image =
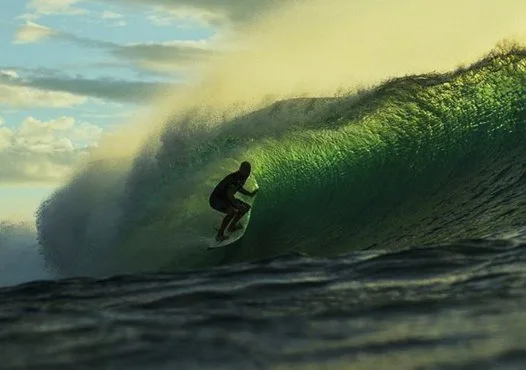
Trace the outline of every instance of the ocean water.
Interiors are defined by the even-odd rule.
[[[144,148],[127,169],[110,159],[93,163],[43,203],[37,217],[38,267],[21,263],[34,273],[44,266],[46,273],[26,279],[12,277],[0,291],[0,368],[55,368],[314,369],[526,369],[525,261],[526,253],[526,50],[495,53],[469,67],[448,73],[397,78],[355,95],[281,100],[227,119],[200,108],[172,118],[160,139]],[[254,171],[247,188],[260,187],[244,237],[226,249],[206,251],[207,241],[220,217],[209,210],[207,198],[215,183],[243,160],[251,161]]]
[[[526,362],[526,245],[523,239],[475,239],[453,243],[415,247],[392,252],[383,251],[355,252],[334,258],[316,258],[292,255],[254,262],[176,273],[139,274],[100,279],[74,278],[58,281],[29,283],[0,290],[0,369],[11,369],[276,369],[524,369]]]

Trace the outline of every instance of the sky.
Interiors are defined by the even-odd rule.
[[[2,0],[0,4],[0,156],[0,220],[13,219],[30,219],[39,203],[57,188],[98,143],[102,135],[120,128],[156,97],[175,86],[183,85],[193,78],[192,69],[215,55],[219,39],[231,32],[234,27],[250,17],[264,2],[245,1],[121,0],[112,1],[78,0]]]
[[[1,0],[0,8],[0,220],[31,220],[38,205],[73,174],[85,158],[98,147],[106,134],[126,129],[133,119],[156,104],[157,109],[173,105],[169,98],[162,105],[157,102],[174,90],[189,85],[200,78],[200,67],[215,64],[219,72],[208,80],[209,89],[202,89],[200,97],[206,101],[226,99],[231,103],[256,92],[261,96],[277,93],[287,95],[293,87],[316,95],[337,90],[342,83],[366,84],[411,73],[448,70],[476,60],[503,39],[512,36],[526,41],[526,0],[400,0],[159,0]],[[229,59],[216,59],[220,53],[247,48]]]

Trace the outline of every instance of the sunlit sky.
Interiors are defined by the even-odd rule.
[[[97,141],[104,132],[126,123],[127,119],[148,103],[153,94],[160,93],[170,85],[185,83],[189,74],[189,67],[213,53],[213,40],[229,30],[233,24],[247,12],[246,5],[207,1],[155,1],[125,0],[117,1],[49,0],[6,0],[0,2],[0,43],[2,50],[0,61],[0,220],[30,218],[39,202],[56,188]]]
[[[195,67],[214,59],[232,35],[241,34],[241,26],[287,2],[302,4],[310,1],[279,0],[1,0],[0,5],[0,192],[0,221],[8,219],[30,219],[39,203],[61,185],[106,133],[124,127],[140,111],[150,106],[152,100],[172,88],[188,84],[195,75]],[[288,85],[294,77],[298,86],[308,79],[313,86],[327,84],[332,77],[336,84],[370,75],[374,78],[430,70],[440,62],[448,68],[479,56],[504,37],[519,36],[526,40],[526,0],[403,0],[395,4],[390,0],[331,0],[317,2],[319,7],[300,15],[290,11],[280,26],[268,25],[263,34],[269,33],[268,39],[259,39],[265,48],[245,64],[253,67],[250,72],[238,73],[239,65],[233,64],[231,73],[238,74],[238,86],[252,91],[257,84]],[[264,63],[268,65],[266,74],[259,71]],[[227,84],[234,85],[234,80],[226,77]]]

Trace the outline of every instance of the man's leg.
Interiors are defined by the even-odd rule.
[[[233,232],[242,228],[242,225],[239,224],[239,222],[244,215],[250,210],[250,205],[242,201],[238,200],[236,206],[237,208],[238,206],[238,211],[234,216],[232,220],[228,229],[229,232]]]
[[[215,240],[221,241],[226,239],[226,237],[224,234],[225,230],[227,227],[235,217],[238,213],[237,209],[233,208],[234,207],[229,207],[226,215],[223,219],[223,220]]]

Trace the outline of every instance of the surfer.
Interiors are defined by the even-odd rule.
[[[237,171],[226,176],[214,189],[210,196],[209,201],[211,207],[216,210],[226,214],[218,231],[216,238],[217,241],[222,241],[227,239],[228,237],[224,235],[225,230],[233,232],[242,228],[243,226],[239,224],[240,219],[250,210],[250,205],[238,199],[234,196],[237,191],[243,194],[252,197],[256,195],[258,188],[251,192],[243,188],[244,185],[251,172],[251,166],[249,162],[243,161]]]

